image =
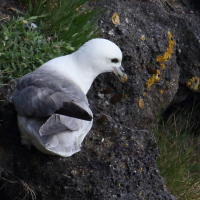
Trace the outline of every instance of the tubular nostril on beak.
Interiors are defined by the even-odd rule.
[[[124,69],[121,65],[119,68],[114,68],[113,73],[114,71],[114,73],[119,79],[122,83],[125,83],[126,82],[128,78],[126,74],[124,72],[123,73]]]
[[[124,69],[121,65],[120,67],[121,71],[124,71]]]

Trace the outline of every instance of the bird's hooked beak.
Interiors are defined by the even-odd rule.
[[[114,71],[114,73],[122,83],[125,83],[128,79],[127,75],[123,72],[124,70],[125,69],[121,66],[117,68],[114,68],[113,73]]]

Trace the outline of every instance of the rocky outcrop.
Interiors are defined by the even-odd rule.
[[[166,109],[175,103],[179,103],[199,92],[199,83],[200,43],[199,10],[192,7],[196,1],[186,2],[181,0],[178,5],[157,4],[153,1],[147,1],[143,2],[133,1],[107,0],[109,1],[95,2],[90,6],[108,8],[107,12],[99,21],[99,26],[104,37],[116,43],[123,51],[123,66],[129,78],[126,84],[120,83],[113,74],[101,74],[94,82],[88,94],[90,105],[94,115],[94,126],[84,141],[82,151],[68,158],[46,155],[41,153],[33,147],[29,150],[20,144],[20,137],[16,122],[16,114],[12,105],[1,106],[0,114],[4,131],[0,133],[0,157],[1,183],[0,198],[5,200],[17,198],[21,199],[27,194],[30,200],[36,193],[37,199],[90,199],[94,200],[113,199],[176,199],[164,186],[164,180],[160,175],[156,165],[156,159],[159,154],[159,150],[153,138],[151,130],[160,111]],[[2,88],[1,99],[5,99],[6,94],[9,103],[16,82],[12,82],[12,87]],[[117,20],[112,19],[114,12],[120,16],[120,22],[117,26]]]
[[[121,3],[117,1],[109,1],[105,3],[109,8],[108,12],[104,15],[99,24],[103,33],[103,36],[113,41],[119,45],[123,52],[123,65],[128,75],[129,79],[127,83],[125,84],[118,83],[114,77],[112,78],[108,75],[102,75],[97,79],[89,93],[89,99],[93,99],[95,94],[102,93],[109,88],[112,90],[110,94],[104,94],[105,97],[98,101],[102,103],[91,107],[98,113],[104,110],[118,122],[123,125],[130,127],[142,129],[149,128],[152,123],[161,109],[165,109],[169,105],[177,91],[180,69],[176,62],[175,42],[176,34],[174,28],[173,19],[170,20],[168,15],[165,16],[163,12],[156,4],[149,2],[141,4],[129,2]],[[115,12],[120,16],[120,25],[115,25],[112,21],[112,17]],[[114,104],[112,103],[111,99],[121,95],[122,96],[121,101]],[[111,103],[105,110],[103,101],[106,100]]]
[[[74,155],[68,158],[63,158],[55,156],[44,155],[34,148],[29,151],[22,147],[18,135],[13,135],[5,133],[1,135],[1,139],[0,144],[1,148],[1,152],[2,184],[8,182],[1,191],[1,198],[5,200],[18,198],[22,199],[28,192],[31,200],[31,189],[35,192],[37,199],[75,199],[79,200],[86,199],[100,199],[172,199],[171,195],[164,186],[164,181],[157,170],[156,161],[159,151],[151,133],[147,131],[138,131],[124,127],[114,128],[110,124],[102,126],[94,126],[84,143],[81,152]],[[25,187],[22,183],[29,184]]]

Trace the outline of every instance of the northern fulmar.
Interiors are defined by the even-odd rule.
[[[122,58],[122,53],[119,47],[114,43],[106,39],[97,38],[87,42],[74,53],[56,58],[50,60],[34,71],[23,76],[19,81],[13,96],[13,102],[18,115],[18,125],[22,140],[21,143],[29,146],[32,144],[39,150],[44,153],[57,155],[65,157],[71,156],[75,153],[80,151],[81,144],[85,137],[92,127],[93,119],[92,111],[90,110],[88,101],[86,95],[94,80],[99,74],[107,72],[112,72],[119,78],[121,82],[126,82],[127,76],[123,71],[121,64]]]

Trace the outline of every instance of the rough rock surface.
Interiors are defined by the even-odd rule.
[[[159,153],[157,146],[154,141],[152,135],[147,131],[136,131],[123,127],[114,129],[110,124],[102,126],[95,126],[88,136],[83,145],[82,151],[68,158],[63,158],[56,156],[43,155],[34,148],[29,151],[21,147],[19,136],[5,133],[1,135],[1,139],[0,143],[1,151],[0,157],[1,163],[1,168],[11,170],[12,174],[3,170],[2,177],[3,179],[2,184],[8,181],[7,185],[1,191],[1,199],[15,199],[15,197],[22,199],[28,191],[23,187],[22,182],[12,175],[13,174],[25,182],[36,194],[38,199],[78,199],[76,200],[88,199],[94,200],[109,199],[172,199],[170,194],[164,186],[164,181],[156,167],[156,158]]]
[[[88,94],[88,98],[94,115],[94,126],[84,141],[82,151],[68,158],[46,155],[41,153],[33,147],[29,150],[21,145],[16,120],[16,114],[12,105],[1,106],[0,113],[1,123],[4,129],[0,134],[0,189],[0,199],[6,200],[13,199],[22,199],[27,194],[27,199],[31,199],[34,195],[31,191],[35,192],[37,199],[47,200],[60,199],[90,199],[94,200],[121,199],[127,200],[132,199],[176,199],[164,186],[164,180],[159,174],[156,164],[156,159],[159,154],[159,150],[153,139],[153,135],[150,129],[154,124],[157,114],[174,103],[179,103],[191,95],[198,94],[199,90],[198,84],[200,56],[200,28],[199,24],[200,20],[198,5],[198,1],[180,1],[181,10],[174,6],[170,7],[163,4],[157,4],[158,1],[133,1],[108,0],[91,4],[95,7],[99,6],[109,8],[107,13],[99,20],[99,25],[103,33],[103,37],[109,39],[119,45],[123,52],[123,66],[129,78],[127,84],[121,84],[113,74],[101,74],[94,82]],[[1,89],[1,99],[10,101],[15,85],[15,81],[9,87]],[[120,25],[115,25],[112,21],[112,17],[115,12],[120,16]]]
[[[180,70],[176,62],[176,53],[172,53],[175,43],[174,39],[177,33],[174,30],[174,26],[173,19],[170,19],[171,16],[165,15],[154,3],[148,2],[140,4],[133,2],[126,1],[122,3],[119,1],[106,1],[106,7],[110,7],[108,11],[99,22],[104,37],[109,39],[119,45],[123,53],[123,66],[128,75],[129,79],[126,84],[120,84],[115,77],[111,78],[109,74],[99,76],[88,94],[89,99],[94,99],[96,94],[103,93],[109,88],[111,88],[111,94],[104,94],[105,98],[99,99],[99,104],[95,105],[91,104],[92,110],[96,113],[104,111],[118,122],[123,125],[130,127],[142,129],[149,128],[151,123],[155,120],[157,115],[161,108],[165,108],[172,100],[178,89],[179,72]],[[165,62],[157,62],[158,56],[164,56],[170,48],[169,54],[170,58]],[[115,12],[120,16],[120,25],[113,24],[112,17]],[[103,103],[106,99],[111,104],[105,108]],[[116,103],[112,103],[112,99],[116,97]],[[104,2],[103,2],[98,3],[101,7]],[[168,37],[171,33],[171,38]],[[121,99],[119,98],[121,94]]]

